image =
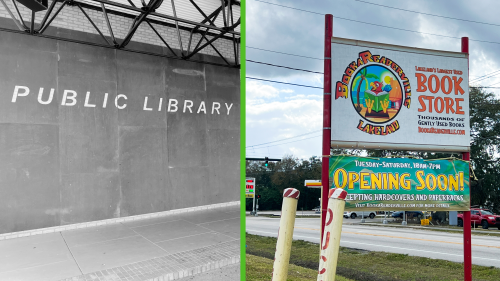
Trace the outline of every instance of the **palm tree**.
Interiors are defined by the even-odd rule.
[[[378,80],[380,78],[376,75],[371,73],[367,74],[367,68],[365,67],[359,72],[360,76],[358,76],[354,79],[353,83],[354,87],[353,85],[354,88],[358,82],[359,82],[357,90],[357,102],[356,109],[359,113],[362,109],[362,108],[360,104],[360,90],[362,82],[365,81],[365,90],[369,89],[368,88],[368,83],[367,78],[373,78]]]

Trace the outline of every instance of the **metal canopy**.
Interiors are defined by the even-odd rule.
[[[29,33],[35,36],[43,36],[46,30],[67,6],[76,6],[91,24],[103,40],[101,46],[127,50],[127,46],[137,31],[140,25],[144,23],[151,28],[172,55],[156,54],[158,55],[186,60],[193,60],[193,56],[206,48],[210,45],[227,66],[239,67],[240,21],[240,1],[234,0],[117,0],[113,1],[103,0],[53,0],[41,22],[35,27],[35,12],[31,13],[31,19],[27,20],[23,19],[18,5],[15,0],[11,0],[14,8],[14,12],[7,6],[5,0],[0,0],[19,30]],[[133,20],[124,39],[116,38],[109,17],[109,13]],[[214,44],[215,40],[229,40],[233,45],[231,59],[223,55]],[[108,36],[106,37],[88,14],[89,10],[99,11],[106,24]],[[177,38],[173,39],[162,36],[152,24],[175,28]],[[172,43],[178,44],[178,51],[172,48]],[[183,43],[183,38],[188,36],[187,45]],[[62,4],[56,9],[56,3]]]

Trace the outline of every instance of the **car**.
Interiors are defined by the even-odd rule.
[[[312,209],[313,212],[314,210],[316,214],[317,214],[321,212],[321,206],[317,206],[317,207]]]
[[[416,218],[420,219],[424,218],[424,216],[423,212],[419,211],[405,211],[407,217],[408,218]],[[392,212],[391,217],[395,218],[399,218],[403,219],[403,213],[404,211],[397,211],[393,213]]]
[[[483,229],[487,229],[491,226],[496,227],[500,230],[500,216],[492,213],[491,211],[487,209],[475,208],[471,208],[471,216],[470,214],[471,221],[471,225],[481,225]],[[457,223],[459,227],[463,227],[463,214],[458,214],[457,217],[458,220]]]
[[[343,218],[349,218],[354,219],[359,216],[363,218],[368,217],[371,219],[374,219],[376,215],[375,211],[368,211],[364,212],[354,211],[346,211],[343,216],[345,217]]]

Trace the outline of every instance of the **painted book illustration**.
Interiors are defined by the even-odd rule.
[[[373,104],[372,108],[371,106],[371,111],[374,112],[378,113],[382,111],[384,111],[383,105],[388,104],[389,102],[389,93],[384,91],[377,93],[370,90],[365,90],[364,93],[364,98],[366,103],[369,104]],[[387,108],[386,105],[385,108]]]
[[[392,118],[398,113],[402,99],[402,93],[400,84],[396,77],[390,70],[383,66],[377,65],[368,65],[355,74],[351,88],[351,98],[356,111],[367,120],[377,123],[386,122]]]

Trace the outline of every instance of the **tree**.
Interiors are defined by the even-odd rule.
[[[500,168],[499,157],[500,133],[500,100],[492,93],[487,93],[481,88],[471,87],[469,94],[470,119],[471,135],[471,167],[478,180],[471,182],[471,205],[478,205],[486,207],[496,212],[500,211]]]
[[[373,74],[367,74],[367,68],[365,67],[359,72],[360,76],[357,75],[353,82],[353,88],[355,87],[356,83],[358,83],[357,94],[357,102],[356,109],[359,113],[362,109],[362,108],[360,104],[360,93],[361,85],[364,80],[365,84],[365,89],[368,89],[368,83],[367,78],[372,78],[379,79],[379,77],[377,75]]]
[[[321,179],[321,160],[316,157],[312,157],[307,160],[301,160],[291,155],[287,155],[283,157],[281,162],[271,162],[267,168],[260,162],[247,161],[246,173],[247,177],[256,177],[256,192],[262,196],[259,202],[259,210],[280,210],[283,198],[283,191],[287,188],[295,188],[301,192],[298,204],[298,209],[309,210],[319,205],[320,190],[308,188],[304,187],[304,180],[309,179]],[[246,199],[246,209],[251,211],[252,205],[252,199]]]

